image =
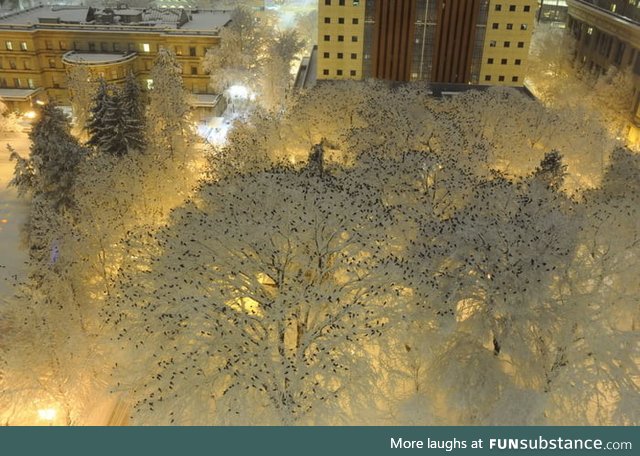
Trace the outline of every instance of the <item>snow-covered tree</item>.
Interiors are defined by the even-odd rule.
[[[109,105],[113,88],[108,86],[104,78],[99,78],[97,88],[91,105],[89,118],[86,124],[86,129],[89,137],[87,144],[91,146],[98,147],[105,142],[105,138],[109,136],[109,131],[104,123]]]
[[[304,46],[304,42],[299,36],[297,31],[292,29],[277,33],[274,38],[269,44],[268,51],[269,58],[262,64],[262,86],[260,92],[261,101],[263,106],[268,109],[278,109],[283,106],[285,100],[285,96],[290,87],[293,77],[291,70],[291,66]]]
[[[69,91],[72,110],[75,119],[74,126],[78,133],[83,133],[91,116],[91,109],[96,92],[98,86],[91,73],[90,69],[85,65],[76,65],[69,68],[67,72],[67,86]]]
[[[145,273],[132,275],[111,315],[123,342],[130,338],[142,354],[150,355],[150,364],[142,369],[135,383],[138,397],[137,415],[140,422],[221,423],[347,423],[368,393],[373,395],[375,380],[370,351],[387,323],[392,322],[400,301],[394,295],[398,284],[393,274],[393,260],[384,249],[386,216],[379,206],[364,204],[366,183],[351,186],[347,180],[310,171],[276,168],[268,171],[234,176],[203,187],[193,201],[174,213],[171,225],[158,236],[158,251],[149,258]],[[145,324],[131,326],[132,320]],[[189,350],[181,348],[189,340]]]
[[[190,114],[191,109],[189,101],[189,95],[184,86],[181,74],[181,67],[178,63],[175,54],[166,48],[161,48],[154,63],[150,76],[153,81],[153,86],[149,93],[149,104],[147,114],[147,143],[154,149],[154,153],[173,157],[179,152],[184,152],[193,140],[193,127]]]
[[[43,195],[57,207],[73,206],[72,191],[78,165],[86,155],[86,151],[70,133],[69,119],[52,103],[44,105],[40,113],[40,117],[29,134],[32,143],[28,161],[19,157],[14,151],[11,158],[18,161],[15,177],[10,183],[18,187],[22,193],[31,192],[36,195]]]

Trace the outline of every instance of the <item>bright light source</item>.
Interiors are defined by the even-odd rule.
[[[45,105],[45,102],[41,100],[36,100],[36,105],[37,103],[40,107],[41,106]]]
[[[233,85],[227,89],[227,92],[230,97],[240,99],[249,99],[253,97],[253,95],[248,87],[241,85]]]
[[[24,118],[29,119],[34,119],[36,116],[36,112],[34,111],[28,111],[23,114]]]
[[[56,417],[57,413],[56,409],[52,408],[48,408],[46,409],[42,409],[38,410],[38,415],[40,419],[48,421],[53,421]]]

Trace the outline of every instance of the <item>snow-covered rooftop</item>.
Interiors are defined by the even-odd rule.
[[[181,31],[217,34],[230,20],[230,13],[225,11],[197,10],[189,11],[180,9],[156,8],[137,9],[133,8],[121,9],[95,9],[90,15],[89,7],[79,6],[57,6],[40,6],[22,11],[14,11],[0,16],[0,28],[10,28],[14,29],[29,28],[40,28],[38,29],[69,27],[80,27],[84,30],[89,30],[93,27],[101,30],[112,28],[134,28],[140,31],[151,31],[166,30],[174,33]],[[140,21],[135,19],[140,15]]]

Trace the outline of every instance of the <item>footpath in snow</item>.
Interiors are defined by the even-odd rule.
[[[13,291],[13,287],[16,282],[25,279],[27,254],[21,241],[21,229],[27,216],[28,209],[26,204],[19,199],[15,188],[8,188],[9,181],[12,179],[14,162],[10,161],[9,152],[6,145],[11,144],[21,155],[27,157],[29,150],[29,141],[25,133],[15,133],[0,133],[0,305]]]

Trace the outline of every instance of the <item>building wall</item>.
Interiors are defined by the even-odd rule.
[[[361,79],[369,77],[398,81],[423,80],[434,82],[483,84],[517,86],[523,85],[537,2],[533,0],[372,0],[361,1],[319,0],[319,30],[318,79]],[[358,25],[350,24],[348,15],[344,24],[338,24],[336,18],[344,17],[347,10],[357,14]],[[351,52],[358,57],[351,67],[345,61]],[[351,43],[349,35],[357,36],[357,42]],[[340,35],[344,36],[344,41],[337,41]]]
[[[318,11],[318,48],[317,79],[352,79],[359,80],[363,78],[363,49],[364,35],[365,1],[351,0],[319,0]]]
[[[535,0],[492,0],[490,4],[486,27],[486,32],[482,56],[482,63],[480,73],[480,84],[514,86],[522,86],[526,72],[526,65],[534,24],[534,20],[537,4]]]
[[[131,63],[102,66],[91,66],[92,71],[112,83],[122,82],[128,70],[133,70],[142,85],[146,87],[152,65],[159,49],[163,47],[174,50],[183,69],[183,77],[186,89],[195,93],[213,93],[209,83],[209,75],[205,74],[202,64],[207,49],[219,43],[219,37],[208,35],[176,35],[157,32],[116,31],[83,29],[79,27],[66,29],[62,27],[58,30],[39,29],[35,30],[18,30],[10,28],[0,28],[0,87],[13,88],[43,88],[47,97],[63,104],[68,104],[68,92],[66,88],[66,76],[67,66],[63,61],[63,55],[69,51],[104,53],[115,53],[137,52],[137,57]]]

